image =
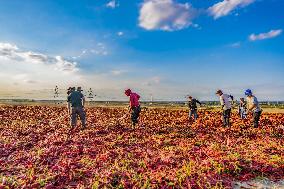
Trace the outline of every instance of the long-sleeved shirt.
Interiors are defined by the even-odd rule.
[[[227,94],[222,94],[220,97],[220,101],[221,105],[223,108],[223,110],[231,109],[231,104],[229,98],[233,99],[232,98],[232,96]]]
[[[139,95],[135,93],[131,93],[130,96],[130,107],[136,107],[140,105],[139,101],[140,97]]]
[[[256,97],[254,96],[250,96],[252,97],[247,97],[247,105],[249,109],[253,106],[255,105],[255,106],[252,110],[252,111],[257,112],[261,111],[261,109],[259,105],[259,103]]]
[[[197,103],[201,105],[200,101],[197,100],[197,99],[193,99],[188,102],[189,109],[194,110],[198,109],[197,108]]]
[[[71,103],[72,107],[83,107],[83,102],[84,96],[81,92],[75,91],[74,91],[70,93],[67,98],[67,102]]]

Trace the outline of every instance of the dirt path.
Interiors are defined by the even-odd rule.
[[[284,189],[284,180],[281,180],[277,182],[274,182],[266,178],[262,179],[255,179],[250,181],[242,182],[235,182],[232,187],[235,189],[242,189],[240,188],[247,189],[280,189]]]

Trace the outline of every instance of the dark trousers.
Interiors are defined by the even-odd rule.
[[[198,118],[197,109],[193,109],[189,110],[189,116],[190,120],[193,114],[194,117],[194,121],[195,120]]]
[[[136,106],[138,107],[132,107],[131,110],[132,108],[131,116],[131,120],[133,125],[137,124],[138,122],[138,120],[141,110],[140,106]]]
[[[224,127],[228,126],[229,128],[230,124],[230,119],[231,113],[231,109],[226,109],[228,110],[223,110],[223,125]]]
[[[262,111],[258,111],[260,112],[253,112],[253,124],[256,129],[258,127],[260,118]]]
[[[77,121],[77,116],[78,114],[82,123],[82,127],[85,128],[86,126],[86,114],[83,108],[81,107],[72,107],[71,120],[71,124],[72,128],[75,127],[76,127]]]

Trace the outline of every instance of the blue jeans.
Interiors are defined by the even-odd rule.
[[[193,117],[191,116],[193,115],[194,116],[194,120],[196,120],[198,117],[197,110],[195,109],[191,110],[189,112],[189,118]]]
[[[223,126],[225,127],[227,127],[225,126],[230,127],[230,121],[231,113],[231,109],[226,109],[228,110],[223,110]]]
[[[78,114],[82,123],[82,127],[85,128],[86,126],[86,115],[85,110],[81,107],[72,107],[71,120],[71,124],[72,128],[75,127],[76,127],[77,121],[77,116]]]
[[[242,119],[246,119],[247,117],[247,113],[245,109],[244,108],[240,108],[239,110],[239,114],[241,118]]]

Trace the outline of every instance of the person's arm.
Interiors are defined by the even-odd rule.
[[[250,107],[249,107],[248,111],[252,111],[256,106],[256,104],[254,104]]]
[[[85,107],[85,97],[83,95],[82,100],[82,106]]]
[[[132,109],[132,107],[130,103],[128,107],[128,112],[130,113]]]
[[[223,96],[220,96],[220,100],[221,108],[223,109],[225,105]]]
[[[70,93],[67,98],[67,104],[68,114],[70,114],[71,105],[70,104],[70,98],[71,100]]]
[[[248,106],[248,111],[252,111],[256,106],[256,102],[254,98],[253,103],[253,105],[249,107]]]
[[[203,104],[198,100],[195,101],[201,106]]]
[[[132,109],[133,103],[134,105],[134,100],[132,96],[130,94],[129,98],[130,102],[129,100],[129,107],[128,112],[130,113]]]
[[[69,100],[67,103],[68,114],[71,114],[71,110],[70,112],[71,106]]]

